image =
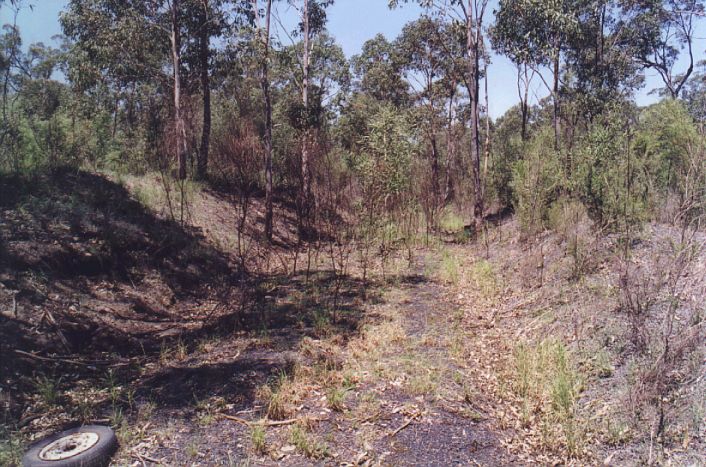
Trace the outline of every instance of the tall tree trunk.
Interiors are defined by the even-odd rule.
[[[527,141],[527,120],[529,117],[529,85],[530,79],[527,73],[527,63],[517,66],[517,93],[520,98],[520,110],[522,114],[522,141]],[[522,89],[522,84],[524,84],[524,89]],[[522,76],[524,73],[524,81]]]
[[[273,183],[272,160],[272,108],[270,92],[269,71],[269,56],[270,38],[271,12],[272,0],[266,0],[265,21],[264,30],[258,25],[259,33],[262,41],[263,51],[263,57],[261,69],[261,86],[263,93],[265,108],[265,130],[263,143],[265,152],[265,203],[266,207],[264,227],[266,237],[268,241],[272,241],[273,231]],[[258,15],[257,0],[254,0],[255,14]]]
[[[208,27],[209,15],[209,0],[203,0],[202,9],[201,27],[199,37],[199,55],[201,78],[201,84],[203,96],[203,120],[201,141],[197,163],[197,178],[204,180],[207,176],[211,127],[211,96],[209,70],[210,48],[210,28]]]
[[[171,42],[172,62],[174,73],[174,119],[175,141],[178,163],[178,177],[181,181],[186,179],[186,133],[181,106],[181,87],[180,58],[181,48],[180,23],[179,0],[172,0]]]
[[[438,207],[440,195],[439,170],[439,158],[436,134],[432,131],[431,138],[431,153],[432,159],[431,163],[432,173],[432,185],[434,208]]]
[[[18,45],[17,43],[19,35],[17,33],[17,19],[19,12],[19,8],[15,8],[12,30],[13,32],[12,41],[9,45],[11,48],[10,56],[8,58],[3,82],[2,101],[2,126],[0,129],[0,145],[3,145],[6,136],[9,132],[8,128],[7,109],[7,102],[9,94],[9,84],[11,75],[11,71],[16,59],[16,54],[18,51]],[[17,164],[15,164],[15,169],[18,169]]]
[[[306,226],[310,212],[311,194],[310,165],[310,130],[309,125],[310,121],[309,108],[309,85],[310,63],[310,35],[309,12],[309,0],[304,0],[303,9],[304,48],[303,57],[302,101],[305,114],[305,118],[301,154],[301,177],[302,181],[301,192],[300,221],[299,232],[300,238],[305,237]]]
[[[439,171],[439,157],[436,137],[435,118],[433,94],[433,83],[432,76],[431,72],[427,77],[427,90],[429,101],[428,107],[430,119],[429,130],[429,136],[432,176],[432,194],[431,218],[430,220],[433,227],[435,227],[434,222],[434,213],[439,203],[440,194]]]
[[[454,81],[451,87],[451,91],[449,97],[449,102],[447,118],[447,127],[446,131],[447,135],[447,142],[445,176],[445,185],[444,204],[450,203],[454,196],[453,183],[451,175],[455,153],[455,148],[453,134],[453,105],[456,88],[456,82]]]
[[[476,31],[476,27],[481,27],[478,25],[474,26],[474,0],[469,0],[467,12],[467,38],[468,72],[467,84],[471,110],[470,120],[471,140],[471,159],[473,180],[474,196],[473,218],[475,227],[478,232],[482,224],[483,216],[483,197],[480,173],[480,151],[478,102],[479,90],[479,47],[478,40],[480,37],[480,31]]]
[[[560,83],[560,53],[559,48],[557,45],[553,65],[553,88],[552,92],[553,102],[553,121],[555,137],[555,148],[558,152],[561,147],[561,133],[560,110],[559,81]]]
[[[483,179],[486,179],[487,175],[490,156],[491,135],[490,128],[489,106],[488,83],[488,63],[486,59],[484,63],[484,88],[485,110],[486,115],[485,124],[484,156]]]

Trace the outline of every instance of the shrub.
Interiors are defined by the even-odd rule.
[[[565,245],[565,251],[573,260],[572,279],[580,279],[590,268],[593,263],[596,244],[596,238],[593,224],[589,218],[587,209],[580,201],[565,197],[561,197],[550,207],[549,218],[549,226],[559,234]]]
[[[513,165],[512,185],[515,208],[523,235],[531,235],[540,231],[545,227],[551,202],[555,200],[560,190],[561,182],[561,167],[558,155],[553,148],[553,136],[549,129],[545,128],[532,138],[527,148],[524,158]]]
[[[512,205],[514,198],[512,180],[513,172],[512,167],[522,157],[526,144],[521,137],[521,112],[519,106],[515,106],[497,120],[492,145],[492,163],[486,180],[488,201],[494,198],[503,207]]]
[[[602,225],[616,230],[638,224],[644,220],[648,213],[649,191],[649,181],[646,174],[644,155],[634,150],[629,132],[618,119],[608,115],[603,122],[596,124],[580,142],[574,154],[576,166],[571,176],[571,187],[580,200],[586,205],[592,217]]]
[[[646,109],[641,116],[640,128],[636,137],[635,148],[637,152],[643,156],[654,185],[654,189],[661,193],[671,190],[678,190],[678,180],[688,169],[688,156],[691,150],[698,142],[699,136],[692,119],[683,103],[674,99],[667,99]]]

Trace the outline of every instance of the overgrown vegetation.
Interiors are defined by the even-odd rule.
[[[390,9],[413,3],[423,11],[394,37],[374,36],[351,58],[326,25],[336,6],[329,0],[151,0],[147,1],[69,0],[58,20],[64,34],[48,43],[24,44],[18,18],[40,7],[21,0],[0,0],[3,27],[0,41],[0,347],[0,411],[0,465],[17,463],[26,442],[41,432],[33,421],[52,416],[51,428],[98,420],[113,426],[131,450],[144,441],[154,410],[182,409],[202,432],[219,429],[225,418],[240,424],[249,454],[311,462],[338,457],[344,424],[362,430],[354,464],[395,462],[373,452],[424,417],[442,412],[492,430],[502,424],[532,445],[532,462],[607,463],[623,447],[643,463],[672,462],[676,446],[690,456],[704,446],[703,403],[692,396],[703,389],[706,195],[706,83],[694,42],[705,12],[703,0],[530,2],[520,0],[428,2],[388,1]],[[504,55],[517,67],[517,104],[495,119],[488,89],[493,84],[494,54]],[[663,83],[659,100],[649,105],[637,98],[645,73],[656,71]],[[193,463],[206,462],[201,435],[191,437],[180,449]],[[587,413],[597,404],[612,415],[599,425]],[[148,458],[127,450],[122,454],[144,464]],[[429,317],[434,300],[442,311]],[[318,431],[323,416],[330,433]],[[381,297],[398,297],[390,307]]]

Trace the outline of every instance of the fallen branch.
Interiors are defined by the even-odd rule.
[[[420,417],[420,414],[415,414],[406,421],[405,423],[389,434],[390,437],[394,436],[404,429],[408,427],[413,421]]]
[[[156,464],[160,464],[163,463],[159,460],[150,457],[146,455],[143,455],[132,449],[131,453],[134,457],[141,461],[142,464],[145,465],[145,461]]]
[[[241,418],[225,414],[220,414],[223,418],[240,423],[247,426],[251,426],[251,422]]]
[[[27,416],[21,419],[18,423],[18,428],[22,428],[28,425],[33,421],[42,417],[42,415],[30,415],[32,416]]]
[[[281,426],[289,425],[305,421],[320,421],[321,419],[305,417],[301,418],[292,419],[277,421],[258,421],[252,422],[239,417],[234,416],[225,414],[219,414],[224,418],[233,421],[237,422],[250,427],[255,426],[262,426],[266,427]]]
[[[75,365],[82,366],[90,366],[90,364],[79,361],[74,360],[70,360],[62,358],[56,358],[46,357],[23,351],[15,349],[15,353],[18,355],[42,361],[52,362],[57,363],[57,362]]]
[[[41,325],[45,321],[54,328],[54,329],[66,351],[70,351],[71,347],[68,341],[63,333],[59,324],[56,320],[53,315],[50,311],[45,309],[41,319],[39,323]]]
[[[86,361],[74,360],[62,357],[53,357],[41,356],[36,354],[16,349],[13,351],[18,355],[37,360],[58,363],[64,363],[74,365],[87,367],[98,366],[109,366],[116,367],[129,365],[131,361],[114,362],[106,360],[88,360]]]

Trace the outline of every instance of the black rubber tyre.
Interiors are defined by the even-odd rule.
[[[89,425],[67,430],[50,436],[32,445],[23,458],[22,463],[23,467],[105,467],[109,465],[111,457],[115,452],[118,446],[117,439],[112,429],[108,427],[95,425]],[[45,460],[40,457],[40,454],[44,448],[60,439],[78,433],[95,433],[98,437],[97,442],[85,451],[66,459],[56,460]]]

